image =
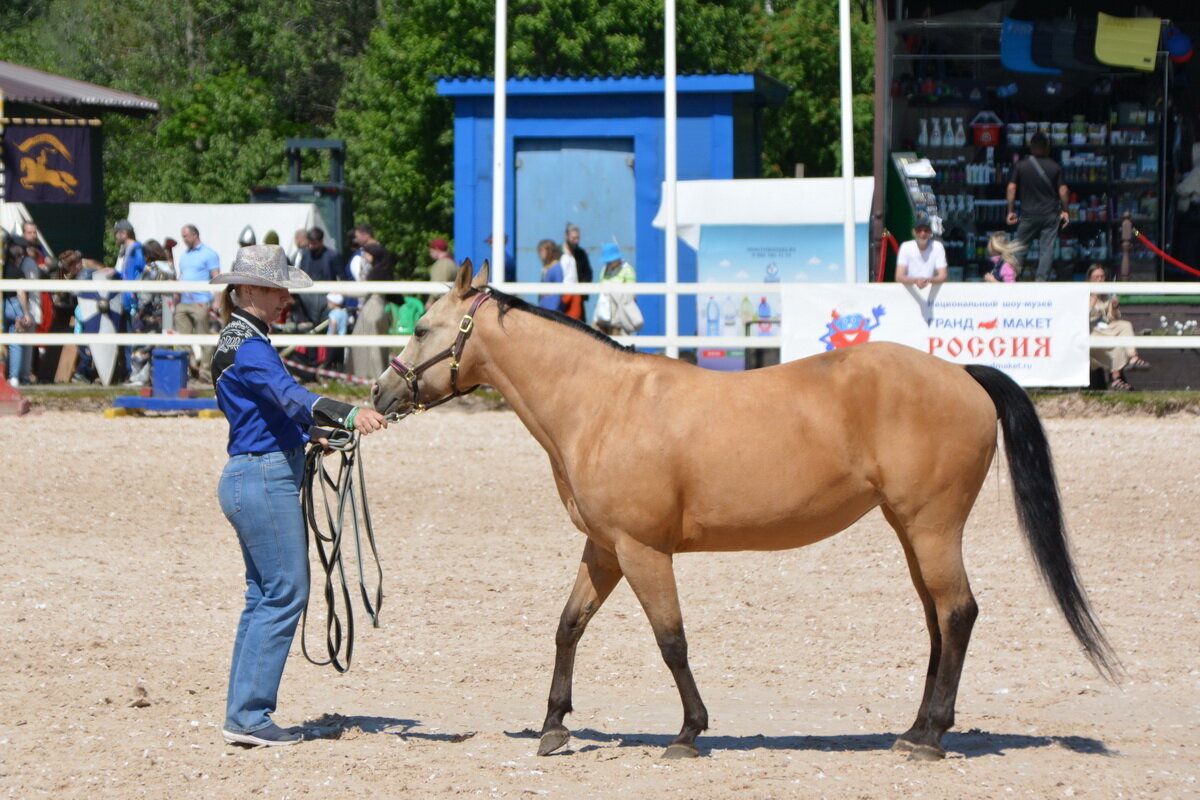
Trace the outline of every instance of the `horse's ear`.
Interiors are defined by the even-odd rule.
[[[467,257],[461,264],[455,280],[454,289],[455,293],[460,297],[465,297],[470,290],[473,271],[473,266],[471,260]]]
[[[471,284],[472,287],[478,290],[485,289],[489,281],[490,269],[489,261],[486,258],[483,262],[479,272],[475,277]]]

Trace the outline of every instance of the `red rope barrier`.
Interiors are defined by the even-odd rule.
[[[1200,276],[1200,271],[1181,262],[1163,251],[1147,238],[1139,231],[1135,229],[1133,236],[1140,240],[1147,248],[1160,257],[1177,267],[1193,275]]]
[[[884,280],[888,245],[890,245],[893,251],[898,253],[898,243],[894,236],[889,232],[884,230],[881,241],[879,264],[877,274],[877,282],[883,282]]]
[[[375,382],[373,381],[348,374],[313,366],[307,365],[287,359],[282,359],[283,363],[287,366],[323,377],[335,378],[347,383],[369,386]]]

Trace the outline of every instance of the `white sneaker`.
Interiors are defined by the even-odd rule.
[[[12,377],[7,380],[11,387],[15,388],[19,387],[20,383],[19,379],[15,377]]]

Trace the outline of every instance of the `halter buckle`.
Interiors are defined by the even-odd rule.
[[[463,334],[469,334],[473,327],[474,320],[472,315],[468,314],[462,318],[458,331]]]

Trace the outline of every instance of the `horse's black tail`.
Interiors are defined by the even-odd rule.
[[[1063,514],[1049,444],[1033,403],[1024,390],[1002,371],[988,366],[970,365],[964,368],[984,389],[992,399],[1002,428],[1018,518],[1039,570],[1076,638],[1095,667],[1107,679],[1116,683],[1121,674],[1120,664],[1093,614],[1072,560],[1066,536]]]

